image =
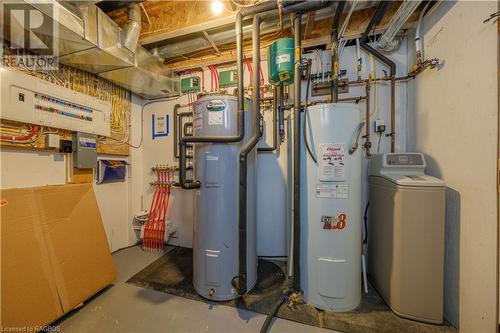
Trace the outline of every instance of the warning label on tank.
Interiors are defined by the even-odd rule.
[[[194,129],[198,129],[202,128],[203,124],[203,114],[201,113],[194,113],[193,122],[193,127]]]
[[[223,123],[223,118],[224,112],[222,111],[209,111],[208,114],[208,124],[211,125],[222,125]]]
[[[319,150],[320,154],[319,157],[318,179],[321,181],[345,181],[345,151],[344,144],[332,143],[324,143],[319,145]]]
[[[349,195],[349,188],[347,184],[341,184],[321,183],[316,184],[316,198],[339,199],[348,199]]]

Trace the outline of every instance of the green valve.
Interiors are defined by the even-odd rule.
[[[196,76],[192,76],[194,77],[189,77],[181,79],[181,92],[183,93],[187,93],[198,92],[201,90],[200,81],[200,77]]]
[[[274,85],[280,85],[278,84],[288,85],[294,82],[294,65],[295,61],[294,52],[294,40],[291,38],[281,38],[272,43],[269,47],[268,54],[269,78],[269,82]]]
[[[219,72],[219,83],[220,87],[225,87],[236,86],[237,84],[237,71],[235,70],[226,70],[228,71],[223,71]]]

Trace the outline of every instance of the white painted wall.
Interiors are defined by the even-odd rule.
[[[138,175],[142,175],[142,158],[141,149],[130,148],[130,157],[120,157],[100,154],[97,158],[122,159],[134,164],[134,168],[129,168],[128,176],[125,182],[105,184],[93,184],[96,197],[111,252],[135,243],[136,239],[131,232],[132,211],[139,201],[137,193],[137,179],[142,180]],[[66,155],[55,152],[33,151],[8,148],[2,147],[0,151],[0,163],[1,167],[0,182],[0,188],[4,189],[66,184]],[[134,95],[132,99],[132,119],[131,134],[133,138],[133,142],[137,144],[139,140],[137,136],[140,132],[140,116],[142,100]]]
[[[494,1],[452,2],[442,2],[438,8],[425,19],[424,40],[426,58],[438,58],[442,61],[438,70],[426,70],[410,86],[410,94],[408,130],[408,149],[425,152],[428,162],[428,173],[443,179],[448,185],[446,222],[445,317],[454,324],[458,324],[461,332],[496,332],[498,323],[497,316],[498,282],[497,278],[498,252],[497,236],[498,232],[496,177],[496,165],[498,142],[498,77],[498,37],[496,24],[483,24],[483,20],[498,9],[498,3]]]

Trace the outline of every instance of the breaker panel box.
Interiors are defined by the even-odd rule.
[[[94,97],[86,95],[36,77],[2,67],[0,67],[0,118],[10,120],[68,130],[110,137],[111,126],[111,104]]]
[[[84,169],[95,168],[97,164],[97,152],[96,148],[97,143],[97,139],[96,135],[88,134],[79,132],[75,132],[73,135],[72,145],[73,155],[73,166],[80,169]]]

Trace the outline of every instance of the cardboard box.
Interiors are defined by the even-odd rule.
[[[91,184],[72,184],[67,185],[22,189],[1,190],[1,284],[1,327],[27,327],[34,328],[46,325],[68,312],[113,281],[116,275],[97,204]]]

